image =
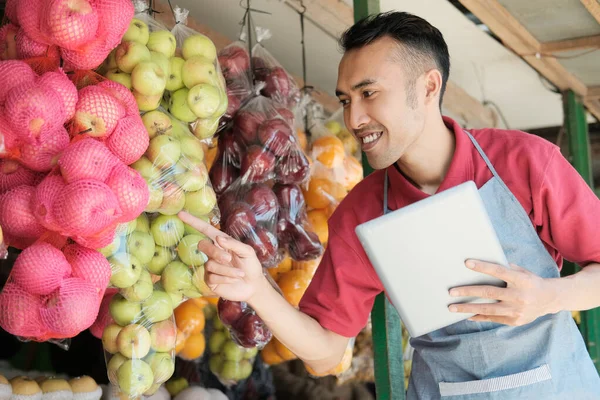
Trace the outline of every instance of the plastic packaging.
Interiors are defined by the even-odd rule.
[[[209,38],[186,26],[188,10],[177,7],[174,10],[176,25],[171,31],[175,38],[177,46],[177,57],[171,59],[170,85],[166,86],[169,93],[169,110],[177,119],[190,124],[191,129],[195,136],[201,139],[206,139],[212,137],[218,129],[220,118],[226,113],[228,106],[228,97],[226,91],[226,83],[220,68],[215,45]]]
[[[204,311],[205,301],[201,298],[187,300],[180,304],[175,310],[175,319],[177,327],[177,341],[175,350],[178,357],[187,361],[191,361],[199,359],[204,355],[206,347],[206,341],[204,333],[206,324]]]
[[[220,51],[218,55],[218,59],[222,73],[226,81],[228,102],[228,106],[226,111],[221,120],[222,124],[231,120],[235,114],[253,94],[252,73],[250,69],[250,57],[248,53],[247,46],[244,42],[236,41],[227,46]]]

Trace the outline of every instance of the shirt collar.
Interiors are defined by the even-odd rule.
[[[443,120],[446,126],[455,134],[456,144],[455,151],[448,171],[437,192],[440,192],[447,189],[470,180],[474,180],[473,155],[473,151],[474,147],[471,141],[463,129],[457,122],[450,118],[444,116]],[[390,194],[389,203],[390,209],[397,209],[428,197],[428,195],[410,183],[402,173],[393,165],[387,168],[389,180],[389,190]]]

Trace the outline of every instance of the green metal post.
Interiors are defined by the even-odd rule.
[[[378,400],[405,400],[404,373],[404,367],[402,347],[402,336],[401,323],[397,312],[382,292],[376,298],[371,315],[372,324],[376,391]],[[379,0],[353,0],[355,21],[380,12]],[[374,171],[369,164],[363,152],[362,161],[365,177]]]
[[[594,189],[594,183],[591,160],[589,135],[585,109],[581,101],[573,91],[567,91],[563,96],[565,124],[568,140],[570,157],[570,161],[574,167],[581,175],[591,188]],[[581,317],[580,330],[585,341],[589,352],[599,372],[600,370],[600,346],[597,345],[600,341],[600,308],[590,310],[581,312]],[[563,276],[576,272],[581,268],[567,262],[563,271]]]

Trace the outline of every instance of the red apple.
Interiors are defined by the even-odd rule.
[[[279,67],[274,67],[270,72],[265,79],[265,86],[261,92],[267,97],[279,99],[286,99],[290,96],[292,89],[289,77],[287,73],[283,68]]]
[[[228,79],[234,78],[249,70],[250,62],[249,56],[246,50],[238,46],[230,46],[219,52],[218,60],[225,78]]]
[[[257,221],[273,221],[277,218],[279,211],[279,203],[275,194],[270,187],[264,184],[258,184],[249,190],[244,199],[250,206],[256,215]]]
[[[247,236],[253,232],[256,227],[256,216],[248,204],[241,202],[235,202],[227,213],[227,218],[225,221],[224,229],[226,233],[234,237],[239,240]]]
[[[276,165],[275,174],[278,182],[285,184],[301,184],[310,176],[310,166],[308,160],[303,152],[295,147],[288,155],[283,157]]]
[[[295,218],[301,211],[305,209],[305,202],[303,194],[299,186],[295,185],[284,185],[278,184],[273,187],[273,189],[278,199],[281,208],[290,210],[293,214]],[[293,222],[299,222],[294,219]]]
[[[277,236],[281,245],[287,246],[293,238],[294,232],[294,224],[291,220],[290,214],[288,209],[281,209],[280,212],[276,227],[277,229]]]
[[[239,109],[241,105],[241,98],[236,95],[236,93],[228,86],[227,88],[228,106],[226,111],[225,116],[229,118],[233,117],[235,114]]]
[[[319,240],[318,236],[314,232],[306,230],[302,224],[295,224],[292,229],[292,240],[287,244],[287,248],[290,254],[291,258],[297,261],[306,261],[314,259],[320,256],[323,252],[323,247]]]
[[[276,110],[278,115],[286,121],[290,126],[294,126],[295,115],[292,111],[286,108],[279,108]]]
[[[241,110],[234,118],[234,127],[237,131],[242,137],[244,139],[245,143],[249,145],[257,141],[257,132],[260,125],[266,118],[265,115],[256,111],[249,111]]]
[[[274,155],[280,157],[286,155],[290,150],[295,142],[295,138],[288,123],[278,117],[274,119],[268,119],[261,124],[258,129],[258,136],[261,143],[268,148],[269,148]]]
[[[253,234],[249,235],[245,238],[242,241],[252,247],[255,251],[258,259],[265,268],[269,268],[275,266],[278,260],[278,241],[276,236],[268,230],[262,227],[257,227]]]
[[[240,136],[235,134],[232,129],[228,129],[219,134],[218,145],[219,154],[225,159],[227,163],[239,168],[241,165],[241,161],[246,150],[246,146]]]
[[[231,301],[220,298],[217,305],[219,318],[224,325],[231,326],[243,316],[245,311],[247,308],[247,304],[244,302]]]
[[[218,206],[220,211],[221,217],[221,221],[225,221],[228,215],[234,204],[237,200],[236,192],[233,190],[227,190],[219,197],[218,202]]]
[[[254,56],[252,59],[253,67],[256,80],[263,81],[265,80],[270,71],[270,69],[267,64],[265,60],[262,58]]]
[[[245,313],[234,325],[235,334],[232,334],[232,338],[241,346],[247,348],[252,348],[260,345],[264,345],[270,341],[272,337],[272,333],[261,318],[257,315],[253,313]]]
[[[209,175],[210,181],[216,194],[220,195],[238,178],[239,174],[239,170],[225,160],[220,156],[215,162],[212,166]]]
[[[260,146],[254,145],[249,147],[246,154],[241,163],[241,175],[245,181],[255,183],[265,181],[271,178],[275,168],[276,158],[268,149],[264,149]]]

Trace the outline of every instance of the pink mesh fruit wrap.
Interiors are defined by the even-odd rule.
[[[103,143],[91,138],[85,138],[73,143],[65,149],[58,161],[62,175],[66,182],[69,183],[84,179],[91,179],[103,182],[107,179],[111,171],[118,162],[118,160]]]
[[[99,249],[109,245],[113,240],[116,233],[117,228],[118,224],[115,222],[100,232],[96,234],[89,236],[80,236],[76,235],[71,238],[78,243],[85,247],[93,249]]]
[[[64,278],[71,275],[71,266],[61,251],[50,244],[42,242],[38,242],[24,250],[18,257],[11,273],[11,280],[20,286],[26,291],[31,294],[38,295],[48,295],[59,288]]]
[[[45,172],[51,170],[55,165],[60,154],[66,149],[70,142],[70,137],[64,126],[60,125],[54,132],[47,132],[42,137],[40,144],[26,144],[21,147],[21,152],[20,159],[21,163],[35,171]]]
[[[37,79],[37,84],[41,86],[46,86],[51,88],[57,92],[62,99],[65,109],[67,119],[71,119],[75,114],[75,110],[78,99],[78,92],[76,87],[62,70],[49,72],[44,74]]]
[[[106,182],[106,183],[116,196],[118,200],[122,213],[119,222],[127,222],[135,219],[143,212],[148,203],[149,197],[149,190],[146,182],[140,174],[135,170],[123,164],[119,164],[113,169]]]
[[[66,185],[61,175],[59,174],[48,174],[36,188],[34,196],[32,200],[32,211],[38,222],[46,228],[53,231],[60,231],[60,227],[56,221],[53,212],[53,205],[59,195],[64,189]]]
[[[98,81],[97,86],[102,88],[106,90],[109,94],[119,101],[125,108],[127,115],[139,115],[139,111],[136,100],[131,91],[124,86],[116,82],[109,80],[103,80],[99,82]]]
[[[109,309],[109,305],[112,298],[118,291],[115,289],[107,289],[104,294],[99,310],[97,318],[90,328],[90,331],[96,338],[101,339],[105,327],[110,324],[114,322],[114,321],[110,314]]]
[[[8,191],[0,197],[0,225],[6,234],[11,236],[38,239],[45,231],[44,227],[38,223],[32,212],[31,201],[35,192],[35,187],[31,186],[19,186]]]
[[[23,337],[34,337],[39,335],[43,335],[47,332],[41,321],[40,312],[42,305],[40,297],[29,293],[15,283],[7,282],[0,294],[0,326],[6,331],[16,336]]]
[[[108,137],[113,131],[118,121],[126,115],[125,109],[121,103],[106,91],[96,86],[87,86],[79,91],[79,99],[76,108],[73,135],[86,133],[91,136],[102,137]],[[92,132],[86,132],[92,127]]]
[[[81,46],[89,42],[95,37],[98,27],[99,18],[97,10],[93,7],[92,3],[86,0],[80,0],[77,4],[76,10],[70,7],[72,0],[51,0],[46,3],[45,12],[42,16],[41,25],[45,34],[52,39],[55,44],[65,49],[77,50]]]
[[[73,277],[80,278],[87,281],[93,285],[97,294],[100,301],[104,295],[105,290],[109,282],[111,274],[111,266],[107,259],[98,251],[84,247],[78,244],[71,244],[66,246],[63,250],[64,255],[66,259],[71,265]]]
[[[16,161],[12,160],[6,160],[0,159],[0,194],[1,194],[17,186],[26,185],[33,186],[33,185],[37,178],[37,173],[23,166]]]
[[[124,164],[129,165],[141,158],[144,154],[149,145],[149,136],[138,113],[121,119],[118,121],[115,129],[106,142],[107,146]]]
[[[12,60],[0,62],[0,105],[4,104],[7,94],[15,87],[28,83],[33,83],[37,76],[28,64],[22,61]]]

